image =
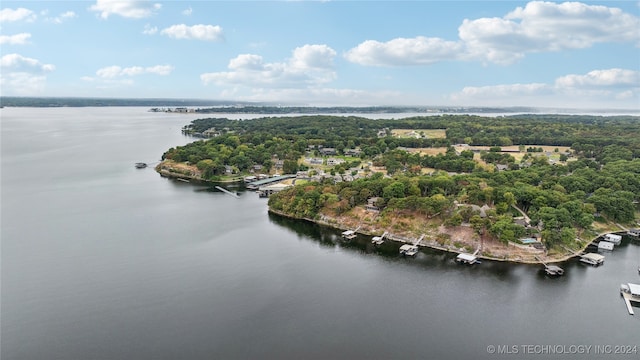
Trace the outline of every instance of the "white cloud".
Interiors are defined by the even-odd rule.
[[[624,88],[628,87],[633,88],[640,88],[640,72],[632,70],[615,68],[613,69],[599,70],[595,70],[583,75],[571,74],[556,79],[555,84],[557,88],[603,88],[607,87],[616,88]]]
[[[162,30],[160,33],[176,39],[192,39],[210,41],[220,41],[224,40],[222,29],[220,26],[206,25],[201,24],[190,26],[183,24],[171,26]]]
[[[427,65],[442,61],[455,60],[477,60],[503,64],[509,64],[522,58],[528,53],[560,51],[564,50],[587,48],[599,43],[616,42],[631,43],[640,47],[640,18],[624,12],[618,8],[572,2],[559,3],[536,1],[531,1],[524,7],[519,7],[502,17],[465,19],[458,29],[458,39],[452,41],[439,38],[419,36],[412,38],[398,38],[385,42],[367,40],[346,52],[345,56],[349,61],[363,65],[382,66]]]
[[[63,13],[56,17],[50,18],[46,18],[46,22],[47,21],[57,24],[60,24],[67,20],[77,17],[76,13],[72,11],[67,11]]]
[[[587,48],[599,43],[608,42],[628,42],[640,45],[640,18],[624,13],[621,9],[597,5],[589,5],[577,2],[554,3],[550,2],[534,1],[528,3],[524,8],[519,7],[502,18],[483,18],[475,20],[465,20],[459,28],[459,37],[466,44],[470,56],[498,63],[509,63],[523,57],[525,53]]]
[[[50,64],[44,64],[36,59],[30,58],[17,54],[9,54],[0,58],[0,85],[5,93],[21,95],[31,95],[41,93],[46,85],[46,74],[56,69],[55,66]]]
[[[397,38],[384,43],[373,40],[368,40],[360,44],[346,53],[345,57],[350,61],[358,64],[380,66],[387,65],[391,66],[406,65],[428,65],[439,61],[455,59],[459,56],[462,49],[462,44],[458,42],[448,41],[438,38],[430,38],[420,36],[413,38]]]
[[[32,11],[28,9],[24,8],[20,8],[16,9],[5,8],[5,9],[0,10],[0,22],[6,22],[23,21],[21,20],[30,21],[34,21],[36,18],[36,14]]]
[[[19,54],[14,53],[12,54],[4,55],[0,60],[0,66],[3,71],[10,72],[20,72],[36,74],[43,74],[55,70],[55,66],[50,64],[42,64],[39,60],[31,58],[25,57]]]
[[[16,45],[20,45],[27,44],[29,39],[32,35],[28,33],[18,33],[20,34],[10,35],[0,35],[0,44]]]
[[[152,27],[151,25],[147,24],[146,24],[142,33],[146,35],[153,35],[157,33],[158,32],[158,28],[156,27]]]
[[[111,15],[118,15],[122,17],[136,19],[149,17],[155,14],[155,12],[161,8],[160,4],[142,0],[97,0],[95,4],[90,7],[89,10],[100,13],[100,17],[106,19]]]
[[[174,70],[173,66],[167,65],[158,65],[150,67],[142,67],[138,66],[126,67],[125,68],[115,65],[102,68],[96,71],[96,75],[101,78],[113,78],[127,76],[134,76],[146,74],[165,75],[169,74]]]
[[[191,15],[193,11],[191,7],[188,8],[182,11],[182,14],[186,16],[190,16]]]
[[[466,105],[505,106],[510,105],[580,107],[621,107],[638,108],[640,101],[640,71],[625,69],[607,69],[603,70],[595,70],[583,75],[571,74],[557,78],[553,84],[536,83],[524,84],[506,84],[476,87],[466,87],[459,92],[450,95],[450,99],[458,104]],[[508,99],[509,103],[505,103],[503,99]]]
[[[226,72],[204,73],[200,77],[204,84],[215,84],[221,86],[243,86],[251,88],[301,88],[314,87],[334,80],[336,76],[333,67],[333,62],[336,52],[326,45],[305,45],[294,49],[292,57],[287,62],[277,63],[265,63],[261,56],[253,54],[241,54],[229,61],[228,67],[231,71]]]

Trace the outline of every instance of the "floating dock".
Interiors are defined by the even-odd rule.
[[[473,254],[462,253],[457,255],[456,258],[456,262],[463,264],[472,265],[478,262],[478,258]]]
[[[417,254],[419,250],[418,246],[416,245],[405,244],[400,247],[399,251],[401,255],[408,256],[413,256]]]
[[[564,270],[558,266],[554,265],[549,265],[541,259],[536,256],[535,258],[539,261],[544,265],[544,269],[546,274],[552,276],[561,276],[564,274]]]
[[[224,188],[219,186],[215,186],[216,189],[228,195],[232,196],[236,198],[240,198],[239,197],[237,194],[237,193],[232,192]]]
[[[614,243],[606,241],[603,240],[598,243],[598,251],[613,251],[614,247]]]
[[[614,234],[608,233],[610,234],[605,234],[603,238],[604,241],[612,243],[615,245],[620,245],[622,238],[622,236],[620,235]]]
[[[386,232],[381,236],[374,236],[372,239],[372,243],[376,245],[380,245],[384,243],[384,239],[386,235],[387,237],[388,232]]]
[[[588,253],[586,254],[580,255],[580,261],[587,264],[591,265],[596,266],[602,265],[604,262],[605,256],[599,254],[593,253]]]
[[[625,302],[625,304],[630,315],[634,315],[633,308],[631,302],[635,302],[640,303],[640,285],[636,284],[629,283],[625,284],[621,284],[620,288],[620,292]]]
[[[342,232],[341,236],[346,239],[349,240],[356,238],[357,236],[356,230],[347,230]]]

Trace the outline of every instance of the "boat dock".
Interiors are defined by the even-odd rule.
[[[380,245],[384,243],[384,239],[388,234],[388,232],[386,232],[382,234],[384,235],[378,236],[374,236],[372,239],[372,243],[376,245]]]
[[[550,265],[545,262],[541,259],[536,256],[535,257],[536,259],[543,264],[545,269],[544,269],[546,274],[552,276],[561,276],[564,274],[564,270],[558,266],[554,265]]]
[[[341,235],[344,239],[351,240],[357,237],[357,230],[361,227],[359,227],[354,230],[349,230],[343,231]]]
[[[419,249],[418,245],[422,240],[425,236],[425,234],[422,234],[420,238],[419,238],[412,244],[405,244],[400,247],[399,251],[401,255],[408,256],[412,256],[416,255],[419,251]]]
[[[580,255],[580,261],[587,264],[595,266],[603,265],[605,257],[602,255],[594,253],[589,253]]]
[[[625,302],[625,304],[630,315],[634,315],[633,308],[631,302],[636,302],[640,303],[640,285],[636,284],[629,283],[625,284],[621,284],[620,288],[620,292]]]
[[[476,255],[479,253],[480,249],[478,248],[473,254],[465,253],[460,253],[455,259],[458,263],[471,265],[479,262],[477,259]]]
[[[232,196],[236,198],[240,198],[239,197],[237,194],[237,193],[232,192],[220,186],[215,186],[216,189],[228,195]]]
[[[276,176],[260,180],[249,182],[246,186],[247,189],[252,190],[258,190],[261,186],[278,182],[288,179],[294,178],[297,176],[294,174],[292,175],[286,175]]]

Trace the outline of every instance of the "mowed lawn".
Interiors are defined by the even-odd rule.
[[[430,139],[439,138],[446,138],[446,129],[394,129],[390,131],[394,137],[405,138],[426,138]]]

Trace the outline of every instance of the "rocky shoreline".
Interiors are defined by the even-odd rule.
[[[501,257],[488,255],[481,252],[478,253],[477,258],[486,260],[512,263],[525,264],[561,263],[569,260],[577,256],[576,254],[585,251],[588,246],[602,234],[600,234],[593,239],[587,242],[578,250],[573,253],[556,256],[547,256],[546,253],[532,253],[526,256],[516,251],[512,256],[505,256]],[[324,215],[317,219],[304,218],[294,217],[282,212],[269,208],[269,213],[292,219],[305,221],[343,231],[346,230],[354,230],[354,228],[336,219]],[[418,243],[418,246],[447,252],[455,253],[468,252],[464,247],[446,246],[439,243],[431,237],[426,237]],[[420,234],[414,234],[416,237],[403,236],[389,232],[386,238],[399,243],[406,243],[413,244],[418,238]],[[375,231],[366,226],[361,226],[356,232],[359,234],[367,236],[375,236],[380,234],[389,229],[375,229]]]

